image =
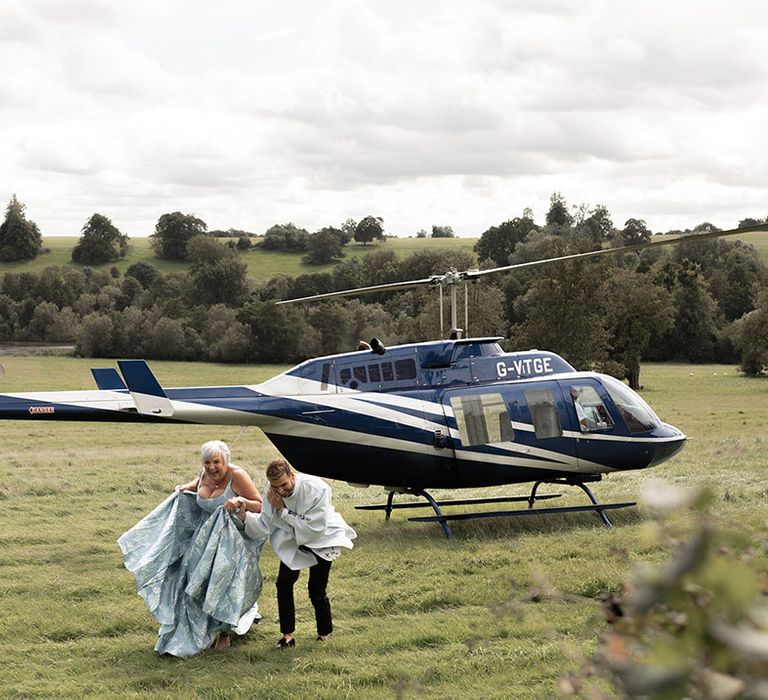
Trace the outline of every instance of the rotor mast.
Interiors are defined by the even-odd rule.
[[[445,274],[433,277],[434,283],[440,286],[440,332],[442,337],[444,335],[443,318],[443,310],[442,295],[444,286],[450,286],[450,302],[451,324],[450,337],[453,339],[461,339],[468,329],[468,276],[476,270],[463,271],[459,272],[454,268],[450,268]],[[464,329],[458,327],[458,315],[457,286],[460,282],[464,284]]]

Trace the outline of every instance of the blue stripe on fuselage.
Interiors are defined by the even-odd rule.
[[[534,468],[460,460],[456,462],[448,455],[436,455],[423,452],[406,452],[380,448],[372,450],[364,444],[318,440],[303,436],[275,434],[267,431],[267,436],[284,456],[299,470],[325,477],[354,483],[373,484],[414,489],[425,488],[452,488],[473,487],[526,482],[549,478],[562,477],[564,473],[561,469]],[[324,460],[321,455],[333,454],[333,460]]]

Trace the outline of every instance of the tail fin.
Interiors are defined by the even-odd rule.
[[[98,388],[102,390],[127,390],[126,385],[118,373],[114,368],[91,368],[91,372]]]
[[[171,402],[144,360],[119,360],[118,364],[139,413],[147,415],[170,417],[175,413]]]

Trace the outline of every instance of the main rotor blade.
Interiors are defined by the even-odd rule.
[[[529,267],[535,267],[558,262],[640,250],[657,246],[676,244],[691,241],[699,241],[753,232],[768,231],[768,223],[736,229],[683,235],[675,237],[665,236],[643,243],[565,255],[553,258],[542,259],[482,270],[475,269],[459,272],[452,270],[442,275],[433,275],[427,278],[350,289],[276,301],[275,304],[298,303],[337,297],[358,296],[372,293],[403,290],[426,285],[434,286],[455,284],[461,281],[473,280],[486,275]]]
[[[386,291],[395,291],[407,289],[425,285],[439,285],[443,279],[444,275],[436,275],[431,277],[417,280],[383,284],[319,294],[297,298],[287,299],[275,302],[275,304],[282,304],[297,303],[306,301],[323,299],[335,297],[356,296],[372,293]]]
[[[674,237],[665,237],[638,244],[603,249],[520,263],[482,270],[471,270],[461,273],[462,277],[466,279],[476,279],[484,275],[564,261],[639,250],[656,246],[676,244],[689,241],[698,241],[758,231],[768,231],[768,223],[738,229],[691,234]]]

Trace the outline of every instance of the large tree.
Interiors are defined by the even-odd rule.
[[[156,225],[154,234],[150,236],[152,248],[160,259],[174,260],[186,260],[187,244],[195,236],[207,232],[207,226],[205,222],[191,214],[184,214],[177,212],[163,214],[159,219]]]
[[[740,220],[738,224],[738,228],[743,228],[758,225],[764,223],[768,221],[768,217],[762,219],[758,219],[751,217],[747,217],[747,218]]]
[[[607,359],[608,333],[605,327],[605,311],[602,301],[602,285],[604,274],[599,267],[586,264],[582,260],[566,263],[560,263],[550,268],[546,276],[542,275],[523,296],[516,300],[516,316],[524,320],[510,328],[510,339],[515,346],[522,348],[535,348],[551,350],[561,355],[578,369],[588,370],[593,364]]]
[[[355,241],[365,244],[375,239],[383,239],[383,219],[380,217],[368,216],[362,219],[356,226],[354,237]]]
[[[309,236],[307,242],[307,253],[302,259],[303,264],[315,265],[332,263],[339,260],[345,256],[342,246],[342,238],[344,235],[342,231],[328,227],[321,230]]]
[[[721,242],[729,244],[721,248],[720,264],[709,270],[709,289],[718,304],[719,310],[727,320],[735,320],[755,308],[755,301],[758,293],[768,279],[768,271],[760,256],[753,246],[737,241]]]
[[[741,370],[749,376],[758,376],[768,371],[768,288],[764,288],[758,297],[756,308],[737,321],[735,325],[735,342],[741,353]]]
[[[434,238],[454,238],[455,234],[451,226],[447,226],[433,225],[431,237]]]
[[[567,203],[562,194],[558,192],[553,192],[550,198],[550,207],[545,218],[546,224],[552,226],[564,229],[570,227],[573,223],[573,216],[569,213]]]
[[[122,233],[114,226],[109,218],[95,212],[82,228],[81,238],[73,249],[71,256],[74,262],[89,265],[104,263],[118,260],[125,255],[128,245],[128,236]]]
[[[512,219],[490,228],[483,233],[474,248],[480,260],[490,260],[498,266],[503,266],[509,264],[509,258],[518,244],[524,241],[532,230],[539,230],[531,218],[523,216]]]
[[[238,253],[231,248],[203,235],[198,235],[188,243],[186,256],[190,263],[191,292],[195,303],[212,304],[240,305],[244,301],[247,294],[247,267],[240,259]]]
[[[673,307],[670,293],[661,285],[656,285],[648,275],[621,269],[614,269],[606,279],[603,287],[604,291],[605,318],[610,335],[610,358],[623,366],[625,375],[631,388],[636,390],[640,388],[640,362],[647,350],[652,338],[661,336],[669,330],[673,321]]]
[[[709,291],[699,265],[686,260],[682,264],[672,266],[667,271],[667,276],[671,272],[673,283],[671,287],[675,316],[673,326],[665,337],[666,345],[672,349],[673,358],[695,363],[711,361],[714,357],[717,323],[716,319],[717,305]]]
[[[264,239],[261,243],[261,248],[267,250],[277,250],[287,252],[302,252],[306,250],[309,233],[304,229],[298,227],[294,224],[290,222],[285,224],[276,224],[269,228],[265,233]]]
[[[237,316],[239,321],[250,327],[253,340],[253,359],[258,362],[274,363],[279,362],[291,362],[307,358],[318,351],[319,343],[319,334],[307,324],[304,318],[304,311],[294,307],[276,306],[270,302],[250,302],[240,310]]]
[[[42,237],[36,224],[25,217],[25,207],[14,194],[11,199],[6,209],[6,216],[0,227],[0,261],[7,262],[33,259],[42,251]]]
[[[589,231],[594,241],[600,243],[609,240],[614,234],[614,226],[609,211],[605,205],[597,205],[587,216],[583,221],[581,225]]]
[[[353,218],[349,218],[341,224],[340,229],[343,233],[342,245],[345,245],[354,239],[355,230],[356,230],[357,223]]]
[[[624,227],[619,233],[621,245],[636,245],[650,241],[652,234],[644,220],[640,219],[630,218],[625,222]]]
[[[153,282],[162,276],[159,270],[150,262],[145,260],[141,260],[128,267],[125,273],[126,277],[132,277],[139,281],[145,289],[149,289]]]

